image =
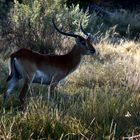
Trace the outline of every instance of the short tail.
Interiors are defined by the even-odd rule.
[[[15,62],[15,58],[14,53],[13,56],[12,54],[10,58],[9,69],[9,75],[6,81],[7,83],[10,79],[11,81],[11,79],[14,75],[17,79],[20,79],[21,78],[19,73],[16,67]]]
[[[6,81],[7,82],[13,77],[15,64],[14,63],[14,57],[11,56],[9,66],[9,75]]]

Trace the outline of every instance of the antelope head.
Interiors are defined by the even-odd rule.
[[[85,38],[79,35],[71,33],[68,33],[64,32],[57,28],[56,24],[55,23],[53,18],[52,21],[54,27],[59,33],[67,36],[74,37],[76,42],[75,46],[76,45],[78,48],[79,46],[79,52],[80,50],[79,54],[80,53],[83,55],[95,55],[96,51],[92,44],[92,40],[91,35],[90,33],[86,33],[83,28],[81,24],[80,23],[82,31],[87,37],[88,38]]]

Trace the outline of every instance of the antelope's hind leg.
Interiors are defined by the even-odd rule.
[[[12,75],[10,75],[7,80],[7,91],[4,93],[3,98],[3,106],[5,109],[6,102],[9,96],[13,90],[17,83],[19,79],[15,76],[17,75],[10,76]]]

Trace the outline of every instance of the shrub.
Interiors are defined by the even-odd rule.
[[[59,23],[58,25],[62,25],[64,27],[63,31],[71,31],[75,32],[79,31],[78,25],[80,20],[83,19],[84,23],[88,24],[87,23],[89,17],[87,13],[82,13],[80,10],[78,4],[76,7],[72,6],[69,10],[65,5],[60,4],[63,2],[61,0],[57,1],[49,1],[45,0],[39,1],[41,0],[37,0],[33,1],[28,1],[23,4],[19,4],[16,0],[9,14],[9,23],[5,32],[5,37],[9,43],[9,47],[11,46],[12,48],[16,46],[21,47],[31,48],[31,49],[39,51],[43,53],[50,53],[54,52],[55,48],[59,48],[62,44],[64,37],[61,38],[61,35],[58,35],[54,30],[52,24],[52,18],[56,18]]]

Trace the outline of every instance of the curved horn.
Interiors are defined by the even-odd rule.
[[[81,37],[78,35],[70,33],[66,33],[57,28],[57,27],[54,21],[54,17],[52,20],[52,21],[54,28],[60,33],[64,35],[74,37],[74,38]]]
[[[80,22],[80,28],[83,33],[87,36],[90,36],[91,34],[87,32],[83,29],[82,22]]]
[[[84,30],[82,26],[82,22],[80,22],[80,28],[83,33],[88,36],[88,33]]]

